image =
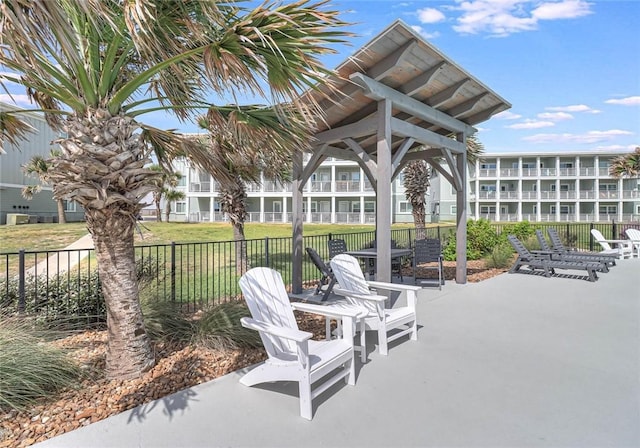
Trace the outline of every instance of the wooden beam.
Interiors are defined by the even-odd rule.
[[[415,142],[415,139],[411,138],[406,138],[402,143],[398,149],[392,157],[392,165],[395,171],[408,151]]]
[[[319,148],[314,150],[309,161],[301,172],[300,179],[302,183],[301,187],[302,189],[310,177],[313,173],[327,157],[326,153],[328,146],[327,144],[322,144]]]
[[[456,169],[461,175],[462,186],[456,193],[456,278],[456,283],[465,284],[467,281],[467,255],[466,251],[467,241],[467,184],[466,180],[467,156],[466,152],[456,155]],[[458,141],[464,142],[465,138],[464,134],[457,134]]]
[[[377,129],[377,122],[376,117],[369,117],[360,121],[324,131],[315,135],[316,141],[320,143],[332,143],[341,141],[346,138],[354,138],[374,134]]]
[[[406,56],[418,45],[414,39],[408,41],[402,46],[367,70],[367,75],[376,80],[381,80],[390,72],[402,61],[406,58]]]
[[[401,92],[405,94],[410,96],[414,94],[419,90],[427,86],[437,74],[439,70],[443,68],[447,63],[443,60],[438,63],[432,67],[427,71],[415,77],[404,84],[400,89]]]
[[[303,184],[301,180],[303,171],[302,167],[303,163],[303,155],[302,151],[294,152],[292,157],[293,161],[292,174],[293,179],[292,186],[292,247],[293,251],[292,258],[292,293],[302,293],[302,281],[303,275],[302,271],[303,253],[303,194],[302,192]]]
[[[470,78],[466,78],[461,81],[433,95],[426,100],[427,104],[435,108],[452,99],[464,86],[466,83],[470,82]]]
[[[393,107],[407,113],[450,130],[452,132],[461,132],[471,135],[473,132],[473,127],[417,100],[377,81],[374,80],[361,73],[354,73],[350,75],[350,79],[361,86],[368,97],[377,100],[387,99],[392,103]]]
[[[352,139],[345,139],[345,143],[350,147],[357,158],[358,163],[365,173],[367,177],[372,185],[373,189],[377,192],[377,180],[375,176],[377,169],[377,163],[370,156],[357,142]]]
[[[466,147],[462,144],[448,137],[443,136],[436,133],[404,121],[393,118],[389,121],[391,121],[392,132],[396,135],[400,135],[406,137],[412,137],[418,142],[430,146],[441,147],[449,149],[456,153],[466,152]]]
[[[479,123],[488,120],[493,115],[503,109],[507,109],[503,103],[501,103],[483,111],[465,118],[465,121],[472,123]],[[466,135],[471,135],[470,133]]]
[[[391,259],[390,255],[391,245],[391,177],[392,173],[391,156],[391,140],[392,134],[390,121],[392,110],[392,104],[390,100],[384,99],[378,103],[377,162],[377,177],[378,187],[376,197],[376,238],[378,254],[376,265],[377,269],[376,276],[377,281],[391,282]]]
[[[433,169],[434,169],[439,173],[452,185],[455,183],[454,178],[451,173],[444,168],[437,159],[432,159],[428,161],[431,165]]]
[[[444,111],[449,115],[454,117],[458,117],[470,111],[485,97],[490,94],[488,92],[484,92],[458,105]]]

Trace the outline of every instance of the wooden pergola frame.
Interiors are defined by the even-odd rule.
[[[328,157],[355,161],[362,169],[376,192],[376,239],[378,249],[383,252],[391,249],[391,184],[407,163],[413,160],[425,160],[454,186],[456,193],[457,255],[456,282],[466,284],[467,158],[466,138],[476,132],[473,125],[488,119],[494,114],[509,108],[509,104],[430,45],[402,21],[396,21],[336,69],[338,76],[330,81],[337,90],[306,93],[317,97],[326,115],[318,124],[309,162],[303,167],[302,152],[294,155],[292,212],[293,220],[293,291],[299,293],[302,288],[303,227],[303,188],[313,173]],[[391,259],[378,256],[377,278],[382,281],[391,281]]]

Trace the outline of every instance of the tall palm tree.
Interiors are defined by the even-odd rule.
[[[218,184],[220,209],[225,213],[232,225],[234,238],[236,242],[236,271],[243,274],[249,266],[246,251],[244,224],[247,216],[246,203],[246,183],[259,183],[262,177],[277,182],[283,182],[290,179],[291,153],[305,143],[304,135],[281,119],[277,110],[273,108],[265,107],[251,110],[251,115],[245,114],[245,108],[235,109],[228,115],[229,120],[225,123],[213,122],[206,117],[201,117],[199,121],[200,127],[209,131],[208,135],[196,137],[208,148],[211,157],[215,162],[215,169],[209,172]],[[240,138],[233,132],[238,126],[228,124],[241,121],[246,126],[262,129],[262,137],[249,140]]]
[[[626,177],[640,177],[640,146],[635,148],[634,152],[624,155],[619,156],[613,159],[609,170],[611,175],[617,178]]]
[[[403,184],[405,191],[405,195],[412,207],[412,213],[416,230],[416,239],[425,239],[426,211],[426,200],[425,196],[430,185],[431,170],[425,160],[416,160],[407,164],[403,171]],[[484,147],[475,134],[466,138],[467,156],[467,160],[471,163],[475,163],[480,156],[484,151]]]
[[[28,164],[24,165],[23,169],[26,173],[38,176],[42,184],[46,184],[50,184],[49,173],[51,167],[49,162],[44,157],[37,155],[31,158]],[[35,185],[28,185],[22,188],[22,195],[25,199],[29,200],[33,199],[33,195],[38,193],[43,189],[41,184],[37,184]],[[58,222],[62,224],[66,223],[66,217],[63,197],[59,197],[55,199],[57,206]],[[51,150],[50,154],[52,158],[59,155],[59,150]]]
[[[46,1],[4,0],[0,4],[0,87],[7,90],[6,82],[20,83],[54,129],[66,132],[59,142],[61,155],[52,159],[51,177],[55,197],[67,197],[84,206],[87,226],[92,236],[107,310],[108,340],[106,375],[111,378],[135,378],[153,366],[154,359],[142,316],[135,273],[133,234],[142,199],[153,190],[159,174],[149,168],[152,150],[159,164],[168,166],[171,156],[188,154],[192,161],[205,169],[213,167],[206,149],[172,131],[160,130],[137,121],[143,113],[169,109],[182,122],[207,111],[210,122],[224,123],[229,117],[228,110],[218,111],[207,99],[240,93],[263,98],[268,103],[287,103],[281,110],[283,118],[290,107],[300,113],[287,119],[290,126],[303,130],[311,121],[310,114],[320,108],[297,101],[299,91],[323,84],[329,71],[318,61],[318,56],[332,51],[328,46],[348,36],[336,11],[327,10],[324,0],[317,3],[301,0],[284,5],[266,3],[253,9],[231,2],[211,0],[174,1],[156,0],[50,0]],[[14,113],[1,113],[0,137],[14,140],[25,134]],[[235,130],[247,140],[263,135],[259,130],[238,126]]]

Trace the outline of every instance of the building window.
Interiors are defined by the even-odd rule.
[[[560,162],[559,166],[561,167],[559,168],[567,168],[569,169],[574,167],[574,166],[573,162]]]
[[[617,189],[617,184],[615,183],[600,183],[599,186],[599,190],[602,191],[616,191]]]
[[[560,191],[569,191],[569,185],[567,184],[560,184]]]
[[[599,213],[602,215],[607,215],[617,214],[617,206],[615,205],[600,205],[599,208]]]
[[[360,201],[352,201],[351,207],[351,211],[354,213],[359,213],[360,211]]]
[[[496,163],[482,163],[480,166],[481,169],[496,169]]]
[[[364,212],[367,213],[375,213],[375,201],[365,201],[364,206]]]
[[[481,206],[480,208],[481,214],[495,214],[496,212],[496,206]]]
[[[186,185],[186,176],[179,174],[181,173],[176,173],[176,174],[178,177],[179,175],[177,187],[185,187]]]
[[[398,206],[398,212],[401,213],[410,213],[412,212],[412,208],[410,203],[407,201],[399,201]]]
[[[176,201],[175,204],[175,213],[178,214],[185,214],[186,212],[187,205],[185,201]]]
[[[77,210],[77,206],[75,201],[69,200],[65,200],[63,201],[64,207],[64,211],[67,212],[76,212]]]
[[[450,214],[455,216],[457,213],[457,206],[455,205],[451,205],[450,208]]]

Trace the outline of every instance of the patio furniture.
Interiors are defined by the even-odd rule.
[[[564,246],[560,237],[555,228],[548,228],[547,231],[548,234],[553,246],[552,250],[558,253],[575,255],[578,254],[583,254],[602,257],[603,260],[610,266],[616,266],[616,259],[619,258],[619,254],[617,252],[613,253],[595,252],[588,251],[584,252],[580,251],[576,251],[569,249]]]
[[[379,354],[388,355],[388,343],[409,334],[411,340],[417,340],[417,324],[416,311],[417,293],[421,288],[416,286],[370,281],[366,281],[357,259],[348,254],[341,254],[333,258],[330,263],[339,285],[334,288],[334,293],[345,297],[345,301],[353,305],[364,307],[368,312],[364,320],[365,329],[377,331],[378,336]],[[406,306],[391,308],[385,308],[385,302],[389,299],[370,290],[371,287],[377,290],[396,291],[406,294]]]
[[[441,243],[439,239],[420,239],[415,241],[414,250],[414,254],[412,262],[414,282],[416,284],[418,278],[426,278],[418,276],[418,268],[422,271],[437,271],[437,285],[440,290],[445,281],[443,267],[443,260]],[[435,282],[426,282],[427,286]],[[429,263],[426,267],[421,265]]]
[[[411,255],[411,251],[401,247],[398,244],[395,240],[391,240],[392,257],[391,260],[391,274],[397,274],[397,275],[403,283],[403,276],[402,272],[403,258],[407,257]],[[368,258],[369,274],[371,278],[375,278],[377,257]],[[375,238],[371,243],[371,248],[376,250],[377,255],[377,241]],[[393,255],[398,253],[402,253],[402,255],[398,256]],[[352,254],[348,250],[346,253]],[[399,251],[395,249],[401,249]]]
[[[632,243],[633,250],[635,253],[635,257],[640,257],[640,229],[628,228],[625,231],[625,232],[628,238]]]
[[[323,261],[319,254],[312,247],[307,247],[306,251],[312,262],[321,273],[322,275],[313,294],[318,295],[322,291],[324,291],[322,301],[326,301],[336,283],[335,277],[331,269],[330,265]]]
[[[368,275],[370,279],[374,278],[377,271],[377,267],[378,249],[375,247],[345,252],[348,255],[365,260],[365,265],[367,268]],[[393,274],[393,270],[394,260],[400,260],[404,257],[411,256],[413,250],[405,248],[391,248],[390,253]],[[402,281],[403,279],[402,275],[400,271],[399,275]],[[395,269],[401,269],[401,267],[398,263],[398,267]]]
[[[266,382],[285,381],[295,381],[299,384],[300,413],[303,418],[311,420],[313,415],[312,400],[343,378],[350,386],[355,384],[354,352],[353,339],[355,318],[359,315],[357,311],[303,303],[290,303],[281,275],[276,271],[262,266],[250,270],[242,276],[239,283],[252,316],[240,319],[242,326],[259,332],[268,356],[267,360],[244,375],[240,380],[243,385],[250,386]],[[299,330],[293,313],[294,309],[318,314],[342,320],[344,331],[349,337],[326,341],[313,341],[311,333]],[[320,379],[323,382],[312,390],[312,385],[318,383]]]
[[[570,261],[556,260],[552,259],[550,254],[532,254],[516,236],[512,235],[508,235],[508,240],[519,256],[514,264],[508,273],[524,272],[519,269],[524,266],[527,266],[531,273],[541,269],[545,277],[549,277],[555,273],[555,269],[586,270],[588,274],[588,280],[592,282],[598,280],[597,271],[602,268],[602,263],[582,261]]]
[[[347,252],[347,246],[345,240],[341,239],[331,239],[327,242],[329,253],[329,258],[331,259],[335,256]]]
[[[608,267],[615,265],[616,256],[614,256],[592,252],[567,251],[563,252],[551,249],[546,240],[541,230],[536,230],[536,236],[540,245],[542,250],[538,251],[531,251],[532,254],[537,255],[550,255],[552,259],[568,261],[589,261],[603,264],[599,270],[604,273],[609,271]]]
[[[591,233],[594,238],[603,249],[603,253],[618,253],[621,258],[632,258],[633,245],[630,240],[625,240],[605,239],[601,232],[597,229],[591,229]]]

